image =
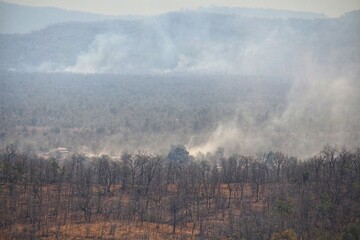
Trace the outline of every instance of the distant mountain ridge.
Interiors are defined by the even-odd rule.
[[[183,73],[210,73],[254,75],[285,75],[291,73],[296,66],[301,66],[302,59],[309,57],[319,62],[338,65],[348,65],[359,64],[360,48],[360,29],[359,12],[353,12],[338,18],[330,18],[309,20],[299,19],[272,19],[246,18],[236,15],[228,15],[193,12],[175,12],[158,16],[146,17],[134,20],[115,20],[99,22],[88,22],[82,23],[76,22],[56,24],[41,30],[19,35],[0,35],[0,70],[9,71],[99,73],[134,74]]]
[[[38,7],[26,6],[8,3],[0,1],[0,33],[4,34],[21,33],[26,33],[31,31],[38,30],[42,29],[50,25],[63,22],[91,22],[107,20],[118,18],[115,16],[105,15],[75,11],[71,11],[53,7]]]
[[[132,20],[142,18],[142,16],[115,16],[90,13],[78,11],[73,11],[52,7],[38,7],[19,5],[0,1],[0,34],[26,33],[32,31],[42,29],[53,24],[67,22],[92,22],[108,20],[112,20],[118,18]],[[212,6],[208,7],[203,7],[193,10],[185,10],[190,12],[205,13],[222,14],[229,15],[233,14],[244,17],[258,18],[275,19],[279,18],[284,19],[294,18],[307,19],[316,19],[327,17],[323,14],[307,12],[301,12],[280,10],[252,8],[232,7],[227,7]]]
[[[256,8],[234,7],[210,6],[206,7],[201,7],[195,10],[197,12],[202,12],[222,14],[228,14],[226,15],[233,14],[238,15],[243,17],[260,18],[277,19],[275,18],[287,19],[291,18],[308,19],[317,19],[326,18],[327,16],[323,14],[319,13],[307,12],[298,11],[278,10],[274,9]]]
[[[294,17],[287,18],[279,17],[284,11],[250,9],[254,17],[245,17],[240,14],[244,9],[240,8],[230,8],[213,7],[194,10],[187,10],[151,16],[120,17],[114,20],[112,16],[92,15],[49,8],[49,12],[60,12],[59,19],[66,12],[70,17],[64,22],[54,24],[42,29],[24,34],[0,34],[0,70],[8,71],[97,73],[134,74],[207,73],[254,75],[286,75],[293,72],[293,68],[301,65],[304,58],[310,57],[315,61],[339,66],[344,65],[359,64],[360,48],[360,11],[354,11],[337,18],[321,18],[322,15],[310,15],[318,18],[305,19]],[[44,12],[48,8],[35,8],[4,4],[7,6]],[[75,21],[65,22],[75,16],[84,16],[84,22]],[[263,14],[269,12],[268,18],[259,17],[259,12]],[[6,18],[6,14],[0,14],[1,18]],[[47,18],[39,13],[40,18]],[[208,9],[216,11],[211,13]]]

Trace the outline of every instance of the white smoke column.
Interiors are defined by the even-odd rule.
[[[253,154],[264,151],[277,150],[300,157],[308,157],[318,152],[326,144],[350,147],[360,147],[360,99],[359,95],[360,89],[358,81],[359,73],[353,69],[346,69],[335,66],[323,66],[308,56],[299,61],[299,69],[294,70],[293,84],[288,94],[286,108],[280,115],[274,114],[263,123],[259,124],[255,119],[260,113],[254,107],[256,99],[249,99],[252,103],[241,107],[239,112],[242,116],[240,123],[237,118],[229,122],[222,122],[203,144],[194,144],[191,140],[187,146],[192,154],[214,152],[219,147],[224,147],[226,154],[240,153],[245,154]]]
[[[127,58],[127,54],[126,50],[123,46],[125,45],[125,40],[123,36],[116,34],[108,33],[110,34],[100,34],[96,36],[94,40],[90,45],[88,51],[79,55],[75,65],[67,68],[65,71],[77,73],[105,73],[118,72],[125,71],[126,66],[123,66],[121,63]]]
[[[293,151],[298,155],[311,155],[317,152],[326,144],[351,147],[359,146],[359,132],[360,128],[359,119],[359,109],[360,99],[358,94],[360,90],[359,85],[356,80],[359,76],[356,70],[330,65],[321,65],[309,56],[305,56],[299,65],[299,69],[295,70],[294,82],[288,96],[288,106],[280,118],[274,119],[273,123],[287,132],[286,136],[288,140],[284,145],[283,151]]]

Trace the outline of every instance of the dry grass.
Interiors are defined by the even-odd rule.
[[[31,230],[31,226],[27,225],[19,225],[13,226],[11,230],[0,230],[0,239],[6,240],[9,239],[30,239],[35,236],[36,239],[68,239],[70,240],[81,239],[146,239],[162,240],[171,239],[195,239],[197,232],[192,232],[191,226],[183,226],[182,228],[178,228],[175,234],[172,234],[172,226],[168,224],[142,223],[107,222],[102,222],[98,223],[84,223],[60,226],[59,228],[55,227],[51,227],[45,232],[32,235]]]
[[[57,226],[57,222],[64,219],[63,212],[59,213],[58,217],[54,218],[50,214],[52,211],[57,189],[56,185],[45,185],[43,189],[44,196],[49,196],[43,200],[44,209],[48,223],[42,230],[32,231],[32,226],[28,224],[14,224],[11,226],[0,228],[0,239],[63,239],[152,239],[156,240],[169,239],[197,239],[199,232],[199,226],[195,226],[190,222],[184,222],[177,226],[175,235],[172,232],[172,226],[169,222],[161,224],[160,223],[142,222],[138,220],[132,221],[111,220],[107,221],[102,215],[93,216],[91,223],[85,223],[81,212],[70,212],[68,216],[68,224]],[[208,221],[222,225],[226,218],[227,211],[232,211],[233,214],[239,215],[241,211],[241,207],[236,205],[238,202],[250,204],[254,209],[260,210],[265,207],[262,199],[257,203],[254,198],[254,190],[251,184],[245,184],[243,187],[243,200],[239,202],[241,185],[231,184],[233,191],[230,198],[236,207],[222,211],[209,213]],[[130,202],[130,196],[127,191],[119,195],[121,186],[114,184],[111,188],[111,194],[105,196],[102,204],[105,206],[110,205],[119,200],[125,205]],[[18,206],[24,205],[28,199],[29,193],[25,194],[24,188],[18,185],[18,191],[20,195]],[[229,186],[225,184],[220,184],[220,194],[227,202],[229,197]],[[70,186],[64,184],[62,187],[61,199],[66,199],[69,192]],[[176,191],[176,186],[170,183],[166,189],[170,195]],[[98,186],[93,186],[93,192],[94,196],[103,189]],[[264,188],[259,191],[264,195]],[[5,187],[3,194],[7,194]],[[211,203],[212,206],[216,203]]]

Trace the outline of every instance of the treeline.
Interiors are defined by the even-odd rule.
[[[235,117],[235,109],[242,107],[251,109],[256,112],[259,124],[284,109],[286,94],[291,86],[288,79],[271,77],[199,76],[172,76],[92,75],[84,75],[60,73],[53,74],[0,72],[0,123],[0,147],[4,147],[10,143],[15,143],[22,152],[28,152],[43,153],[59,147],[66,147],[73,153],[86,151],[99,152],[135,151],[146,148],[158,152],[167,152],[170,143],[186,144],[193,135],[205,136],[209,134],[217,127],[218,123]],[[246,117],[246,111],[240,120],[245,123]],[[87,151],[84,146],[88,147]]]
[[[0,232],[9,238],[25,238],[40,237],[66,238],[62,230],[64,226],[83,223],[114,222],[108,237],[116,237],[116,224],[128,225],[152,223],[171,227],[173,238],[218,239],[360,239],[360,148],[351,151],[326,145],[320,153],[307,160],[302,160],[287,156],[280,152],[272,152],[250,156],[234,155],[223,158],[221,148],[217,153],[193,157],[181,146],[173,147],[167,156],[153,155],[139,152],[135,154],[124,153],[119,159],[112,159],[108,156],[90,157],[80,154],[75,154],[66,159],[44,159],[35,155],[29,155],[18,152],[13,146],[8,146],[0,152]],[[191,229],[185,233],[181,229]]]

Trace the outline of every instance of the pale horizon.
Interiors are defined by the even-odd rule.
[[[94,13],[110,15],[154,15],[174,11],[178,11],[182,9],[193,9],[201,7],[214,6],[234,7],[259,8],[294,11],[319,13],[324,14],[329,17],[337,17],[343,15],[344,13],[360,9],[360,1],[356,0],[347,0],[343,1],[337,0],[320,0],[315,2],[309,0],[293,2],[294,1],[280,0],[265,1],[255,0],[247,0],[243,1],[229,0],[199,0],[195,1],[185,0],[172,0],[170,5],[168,1],[164,0],[146,1],[141,0],[125,1],[108,0],[104,1],[88,0],[75,0],[77,1],[64,0],[60,1],[56,0],[2,0],[5,2],[28,6],[41,7],[55,7],[70,10]]]

